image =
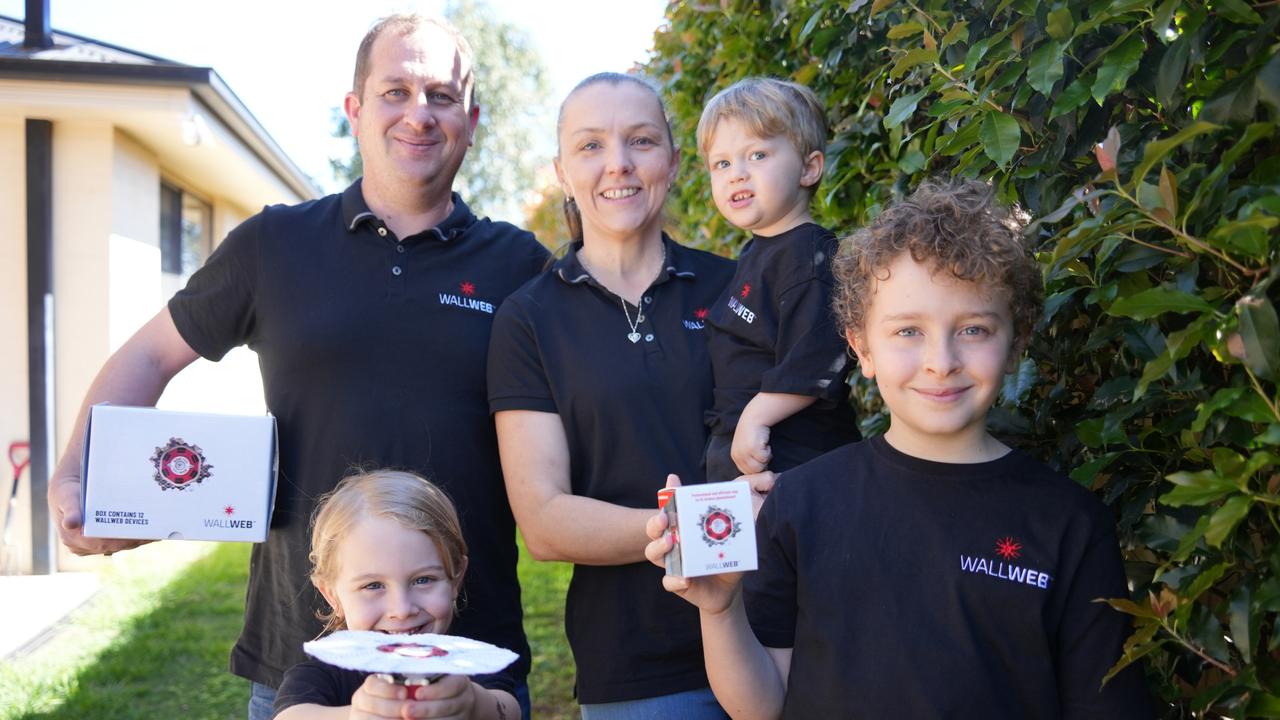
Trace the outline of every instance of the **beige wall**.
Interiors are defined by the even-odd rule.
[[[0,349],[0,452],[4,452],[11,441],[29,439],[27,355],[25,141],[25,120],[20,118],[0,118],[0,336],[5,343]],[[7,458],[0,460],[0,515],[6,514],[12,473]],[[15,515],[12,536],[19,541],[23,550],[29,547],[29,513],[19,511]],[[19,550],[0,558],[0,568],[6,562],[15,562],[19,572],[30,572],[30,552]],[[29,508],[29,478],[20,487],[19,509]]]

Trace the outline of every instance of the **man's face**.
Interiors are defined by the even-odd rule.
[[[405,35],[387,31],[376,39],[370,53],[369,70],[362,97],[347,94],[345,110],[360,149],[366,178],[378,183],[403,183],[411,186],[432,185],[448,189],[473,139],[480,108],[467,106],[464,82],[468,71],[451,37],[440,29],[427,24]]]

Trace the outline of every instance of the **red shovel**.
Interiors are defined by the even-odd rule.
[[[19,482],[22,474],[30,462],[30,450],[29,443],[25,441],[14,441],[8,445],[8,458],[13,471],[13,479],[3,528],[4,568],[5,574],[10,574],[13,557],[12,526],[17,509],[17,501]]]

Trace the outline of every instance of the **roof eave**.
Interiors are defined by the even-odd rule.
[[[255,156],[303,200],[318,197],[322,194],[309,177],[296,166],[212,68],[175,65],[143,65],[0,57],[0,77],[55,82],[81,82],[111,84],[177,86],[189,88],[204,105],[248,146]]]

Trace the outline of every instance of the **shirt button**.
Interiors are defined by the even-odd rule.
[[[644,297],[644,301],[647,305],[648,304],[652,302],[652,297],[650,296],[646,296]]]
[[[402,245],[397,245],[397,249],[396,247],[398,253],[404,253],[406,248]]]
[[[379,227],[377,230],[379,236],[384,237],[387,235],[387,229],[384,227]]]
[[[393,275],[398,276],[402,275],[402,269],[398,266],[393,266],[391,271]]]
[[[647,334],[645,337],[645,341],[648,342],[652,342],[655,338],[656,337],[652,334]]]

